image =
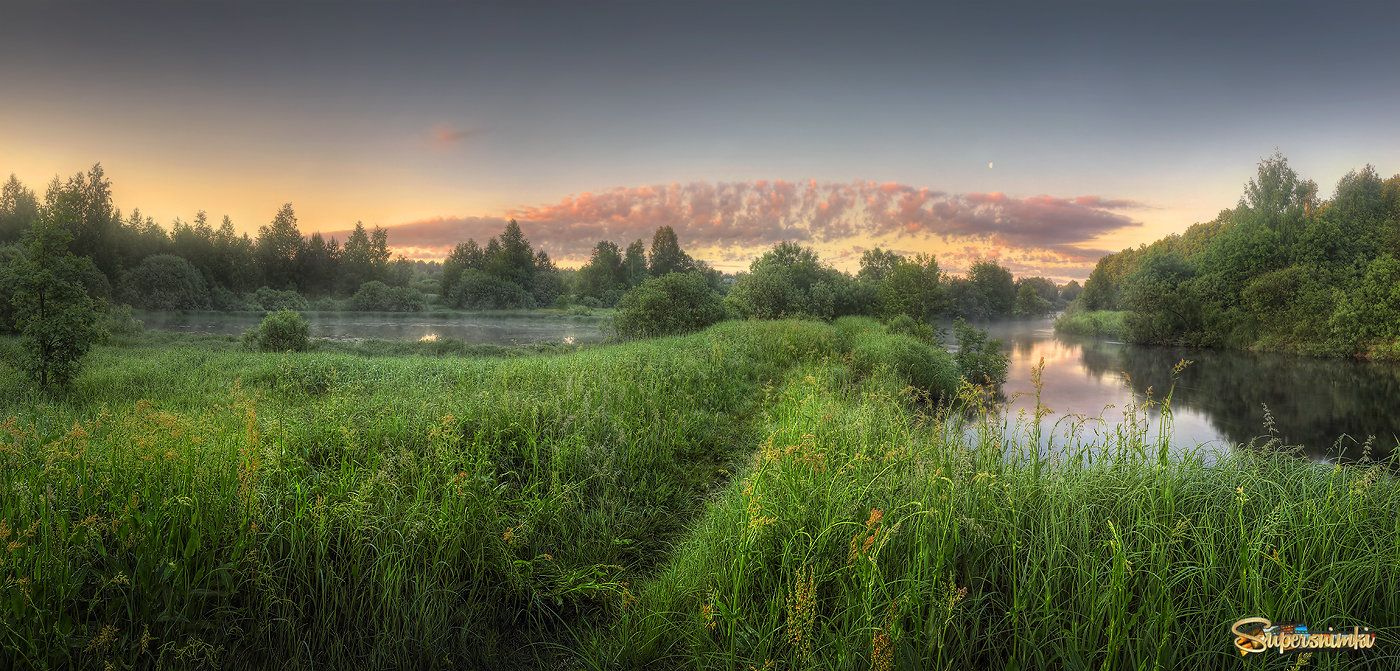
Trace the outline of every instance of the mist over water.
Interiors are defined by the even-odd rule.
[[[604,335],[599,327],[601,319],[547,315],[442,315],[403,313],[310,313],[305,315],[309,323],[311,337],[341,340],[370,339],[417,341],[422,340],[453,339],[472,344],[496,344],[503,345],[554,342],[577,344],[601,341]],[[210,312],[175,313],[161,312],[139,312],[135,315],[148,329],[207,334],[240,335],[261,322],[263,315]]]

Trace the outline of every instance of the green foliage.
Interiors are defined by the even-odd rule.
[[[1059,302],[1062,307],[1071,303],[1079,298],[1083,291],[1083,288],[1076,280],[1072,280],[1059,288]]]
[[[0,334],[14,331],[15,316],[12,301],[12,293],[14,289],[14,279],[18,273],[27,268],[27,258],[23,244],[0,245]]]
[[[536,304],[532,296],[518,284],[477,269],[468,269],[462,273],[457,283],[447,295],[447,302],[450,306],[463,309],[517,309],[534,308]]]
[[[250,329],[243,335],[242,342],[246,347],[255,351],[268,352],[298,352],[305,351],[310,348],[309,323],[298,313],[291,310],[282,310],[268,315],[258,326]]]
[[[280,290],[294,290],[296,285],[295,259],[303,244],[302,237],[297,227],[297,219],[291,204],[286,202],[279,210],[270,223],[260,228],[256,244],[256,255],[263,272],[264,282],[270,287]]]
[[[906,314],[900,314],[889,320],[886,324],[886,328],[892,333],[911,336],[930,345],[936,345],[941,341],[940,329],[936,329],[931,323],[918,321]]]
[[[357,221],[354,229],[344,245],[338,259],[341,275],[340,280],[346,293],[357,290],[365,283],[373,281],[385,281],[389,279],[389,265],[391,254],[387,244],[387,231],[377,226],[372,232],[367,232],[362,223]]]
[[[957,391],[959,376],[958,367],[948,353],[912,336],[887,332],[881,329],[859,331],[854,337],[851,354],[854,370],[865,375],[872,375],[882,368],[886,368],[904,384],[912,386],[929,395],[931,401],[951,397]]]
[[[947,306],[943,288],[940,283],[941,273],[934,257],[923,253],[911,260],[891,253],[879,255],[879,249],[875,249],[876,256],[862,256],[862,282],[873,282],[878,304],[878,315],[889,318],[899,315],[906,315],[918,321],[927,321],[942,313]],[[867,260],[876,265],[864,265]]]
[[[599,241],[593,250],[589,262],[580,268],[577,274],[577,281],[576,291],[578,295],[601,299],[606,292],[622,289],[627,286],[626,274],[621,253],[616,244],[609,241]]]
[[[659,277],[670,273],[681,272],[688,272],[696,266],[694,260],[682,251],[679,245],[677,236],[671,226],[662,226],[655,231],[649,254],[649,263],[647,271],[651,277]]]
[[[77,375],[83,358],[93,344],[105,336],[99,323],[99,303],[92,298],[80,281],[86,267],[91,267],[91,260],[77,258],[67,249],[72,236],[61,223],[48,219],[40,219],[25,233],[23,256],[12,258],[1,278],[0,294],[9,296],[13,328],[20,333],[24,351],[21,367],[42,387],[65,385]]]
[[[995,319],[1010,316],[1015,305],[1016,288],[1010,271],[991,260],[977,260],[972,265],[966,277],[953,279],[947,288],[951,311],[957,316],[970,319]]]
[[[33,222],[39,218],[39,203],[33,190],[25,187],[13,173],[0,189],[0,246],[18,241]]]
[[[245,302],[250,309],[272,312],[287,310],[298,311],[304,311],[309,309],[309,304],[304,297],[293,291],[281,291],[264,286],[260,288],[253,294],[246,298]]]
[[[1052,302],[1043,297],[1033,284],[1027,283],[1020,286],[1014,303],[1013,314],[1019,317],[1040,317],[1051,311]]]
[[[703,274],[697,272],[669,274],[650,278],[626,294],[618,304],[613,325],[619,335],[625,338],[641,338],[689,333],[703,329],[724,319],[726,314],[719,296],[713,292]]]
[[[822,263],[814,250],[788,242],[782,242],[751,263],[749,273],[739,277],[725,298],[725,304],[742,318],[777,319],[786,317],[807,316],[828,320],[855,312],[864,306],[857,303],[862,296],[854,279]]]
[[[201,310],[210,308],[210,297],[203,277],[191,263],[182,257],[167,254],[148,257],[125,277],[123,284],[122,299],[135,307],[152,310]]]
[[[1054,327],[1055,331],[1069,334],[1118,339],[1123,338],[1126,332],[1125,318],[1128,313],[1124,311],[1089,311],[1072,309],[1067,311],[1055,320]]]
[[[1275,451],[1188,451],[1163,462],[1169,416],[1132,407],[1133,424],[1042,448],[1029,429],[950,396],[948,413],[935,412],[908,382],[928,360],[916,341],[886,333],[872,319],[845,317],[834,322],[724,322],[702,333],[550,355],[442,359],[420,356],[429,343],[402,343],[373,354],[343,342],[337,351],[268,356],[243,352],[216,338],[161,340],[127,348],[100,347],[65,403],[2,393],[0,533],[9,549],[0,576],[14,598],[0,599],[6,653],[25,668],[188,667],[195,652],[212,668],[244,668],[272,658],[291,668],[764,668],[1064,668],[1220,668],[1224,624],[1263,607],[1281,618],[1396,634],[1400,540],[1394,532],[1400,485],[1384,464],[1318,465]],[[16,372],[0,363],[0,386],[13,389]],[[1297,660],[1275,654],[1260,666],[1281,669]],[[1366,651],[1313,659],[1366,662]],[[1075,631],[1033,624],[1075,622]]]
[[[440,295],[448,296],[461,277],[462,273],[469,269],[481,269],[484,264],[484,253],[474,239],[458,244],[443,262],[440,283]]]
[[[144,332],[144,325],[142,321],[134,318],[130,305],[122,304],[107,303],[106,308],[102,313],[98,326],[100,332],[112,335],[121,335],[128,336]]]
[[[255,300],[251,294],[247,300],[217,284],[210,288],[209,294],[210,300],[210,309],[218,311],[233,311],[260,310],[262,306],[250,304]]]
[[[1223,211],[1214,221],[1192,226],[1184,233],[1101,259],[1077,302],[1082,309],[1127,309],[1125,338],[1139,342],[1238,347],[1322,355],[1368,355],[1391,350],[1400,339],[1400,308],[1387,297],[1396,278],[1386,253],[1399,238],[1400,221],[1392,201],[1400,202],[1400,176],[1383,182],[1370,165],[1341,178],[1331,201],[1316,201],[1317,185],[1298,176],[1279,153],[1263,159],[1235,209]]]
[[[423,295],[415,289],[404,287],[391,287],[376,280],[362,284],[351,299],[352,309],[359,311],[415,312],[424,310],[426,305]]]
[[[1138,266],[1124,282],[1122,293],[1124,307],[1130,311],[1126,324],[1129,337],[1139,342],[1173,342],[1177,340],[1200,342],[1201,320],[1199,298],[1187,282],[1194,277],[1194,268],[1176,253],[1158,248],[1151,248],[1144,254]]]
[[[954,356],[954,360],[963,378],[974,384],[997,388],[1005,382],[1010,358],[1001,352],[1001,343],[999,339],[988,339],[987,332],[970,326],[960,319],[954,325],[957,342],[957,350]]]

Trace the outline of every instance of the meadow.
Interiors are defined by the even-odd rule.
[[[1105,442],[1057,444],[1046,454],[1017,443],[1026,430],[992,420],[948,353],[868,319],[845,317],[832,324],[811,321],[725,322],[693,335],[594,347],[475,351],[430,344],[337,346],[301,354],[255,354],[228,337],[141,335],[95,349],[65,396],[37,393],[8,362],[0,367],[0,653],[14,668],[477,668],[694,669],[1235,668],[1241,661],[1228,629],[1251,615],[1319,628],[1368,627],[1381,638],[1374,650],[1256,655],[1258,668],[1395,668],[1400,653],[1400,488],[1385,462],[1320,466],[1272,442],[1215,456],[1169,453],[1167,436],[1144,429],[1146,413],[1170,413],[1170,400],[1129,410]],[[0,339],[6,363],[18,344]]]

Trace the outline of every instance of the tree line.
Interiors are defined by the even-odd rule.
[[[1300,178],[1280,152],[1261,161],[1235,208],[1222,211],[1213,221],[1195,224],[1182,233],[1099,259],[1074,310],[1124,310],[1125,337],[1136,342],[1289,351],[1319,355],[1400,358],[1400,174],[1383,180],[1372,166],[1349,172],[1338,181],[1332,199],[1319,200],[1316,182]]]
[[[255,237],[237,233],[227,215],[216,228],[202,210],[188,223],[177,218],[167,230],[135,209],[126,216],[112,204],[111,185],[99,164],[66,180],[54,179],[41,199],[13,175],[0,188],[0,331],[21,331],[44,370],[66,375],[49,364],[71,356],[96,338],[101,314],[118,305],[157,310],[305,310],[309,309],[422,310],[429,304],[459,309],[504,309],[550,307],[619,308],[618,331],[624,335],[653,335],[697,329],[720,319],[801,317],[831,320],[848,314],[907,319],[917,327],[944,315],[974,319],[1041,315],[1074,301],[1081,289],[1075,281],[1062,286],[1042,277],[1013,279],[1011,271],[990,260],[978,260],[964,277],[943,273],[932,255],[905,256],[881,249],[865,250],[855,275],[823,263],[815,251],[790,242],[779,243],[752,262],[748,272],[727,276],[684,252],[671,226],[658,227],[648,248],[640,238],[623,247],[611,241],[598,241],[587,263],[576,271],[559,270],[544,250],[536,250],[513,219],[483,246],[472,239],[457,245],[442,263],[391,258],[387,230],[358,223],[344,244],[316,233],[303,237],[292,204],[284,204]]]

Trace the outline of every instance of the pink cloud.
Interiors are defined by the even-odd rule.
[[[390,241],[393,246],[445,252],[468,237],[481,242],[501,231],[506,218],[516,218],[527,236],[557,259],[583,259],[600,239],[624,244],[639,239],[649,242],[657,226],[672,226],[686,249],[704,249],[713,259],[749,257],[782,240],[849,248],[851,243],[880,238],[976,243],[980,254],[1005,259],[1007,254],[1050,254],[1043,262],[1083,264],[1106,253],[1083,246],[1101,235],[1142,225],[1119,211],[1147,207],[1135,201],[1090,195],[1069,198],[1041,195],[1018,199],[1001,193],[953,194],[895,183],[760,180],[751,182],[703,182],[620,187],[571,195],[556,202],[508,210],[503,217],[467,217],[424,220],[390,228]],[[1024,263],[1038,262],[1025,256]]]
[[[466,139],[484,133],[485,129],[472,129],[464,130],[456,129],[447,124],[443,123],[434,126],[431,130],[431,145],[434,150],[441,151],[454,147]]]

